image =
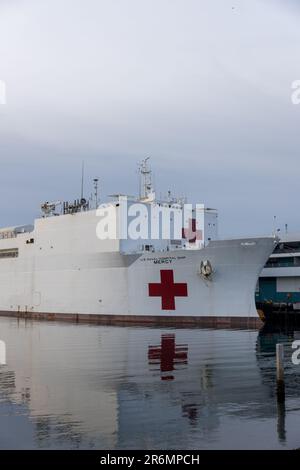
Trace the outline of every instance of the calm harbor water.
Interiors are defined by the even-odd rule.
[[[0,340],[6,345],[6,365],[0,365],[0,449],[139,449],[215,449],[300,448],[300,367],[291,363],[292,340],[300,338],[299,332],[156,328],[95,326],[18,320],[2,317],[0,321]],[[286,356],[286,405],[281,407],[277,405],[275,393],[275,344],[280,341],[284,343]]]

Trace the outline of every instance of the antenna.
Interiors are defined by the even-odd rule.
[[[83,199],[84,195],[84,161],[82,161],[82,166],[81,181],[81,200]]]
[[[99,178],[94,178],[93,183],[94,181],[94,188],[95,204],[97,210],[98,204],[98,186]]]
[[[276,234],[276,223],[277,217],[275,214],[273,217],[273,236],[277,235]]]

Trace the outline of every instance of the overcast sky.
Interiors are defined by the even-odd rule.
[[[0,105],[0,226],[30,222],[38,214],[41,201],[78,197],[80,192],[81,161],[85,159],[87,196],[91,191],[91,181],[94,176],[100,177],[102,197],[113,192],[134,193],[138,191],[136,163],[145,156],[151,155],[158,195],[170,190],[179,195],[186,195],[192,202],[203,202],[219,209],[221,235],[231,235],[269,233],[273,230],[273,216],[277,215],[278,225],[289,224],[290,231],[300,230],[300,107],[291,103],[291,83],[300,78],[300,4],[297,0],[0,0],[0,80],[6,81],[7,105]]]

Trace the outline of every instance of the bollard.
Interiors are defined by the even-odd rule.
[[[277,345],[276,343],[276,359],[277,381],[277,398],[278,402],[283,403],[285,400],[285,392],[284,371],[284,348],[283,344],[278,343]]]
[[[6,345],[4,341],[0,340],[0,365],[6,365]]]

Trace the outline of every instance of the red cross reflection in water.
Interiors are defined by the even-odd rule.
[[[167,381],[174,380],[174,375],[169,373],[172,372],[176,369],[176,365],[186,365],[188,362],[188,346],[184,344],[180,345],[176,345],[175,340],[175,334],[162,334],[161,339],[161,346],[149,346],[148,351],[148,359],[149,365],[154,365],[159,367],[154,367],[153,370],[160,370],[162,375],[161,376],[161,380],[165,380]]]

